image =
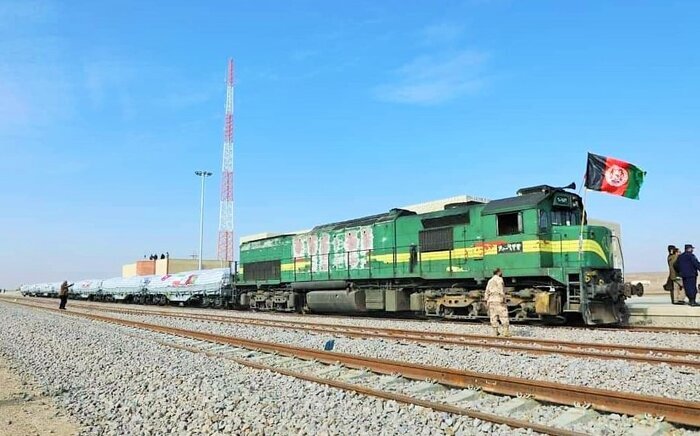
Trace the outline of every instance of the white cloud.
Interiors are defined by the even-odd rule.
[[[0,134],[4,134],[30,128],[38,132],[37,127],[57,121],[62,121],[73,114],[75,105],[73,94],[73,81],[68,71],[61,63],[59,59],[48,57],[44,59],[39,56],[44,49],[30,50],[20,56],[11,56],[0,59]],[[0,51],[11,52],[28,45],[26,40],[7,40],[0,42]],[[26,59],[35,54],[41,61]],[[48,44],[55,48],[61,50],[56,45]]]
[[[296,49],[291,52],[290,57],[291,60],[298,62],[308,61],[311,57],[312,58],[320,53],[316,50],[310,49]]]
[[[30,120],[30,110],[29,103],[26,98],[22,95],[17,82],[11,82],[9,78],[4,78],[0,77],[0,132],[2,132],[4,127],[27,124]]]
[[[483,72],[484,65],[488,59],[488,55],[478,51],[464,50],[442,55],[426,55],[420,56],[398,68],[394,73],[397,79],[393,82],[380,85],[374,89],[375,95],[378,99],[391,102],[415,104],[438,104],[464,95],[476,93],[483,88],[488,81]]]
[[[8,29],[9,30],[14,30],[16,26],[20,25],[25,26],[31,24],[43,23],[54,18],[56,14],[53,5],[47,1],[40,1],[22,0],[8,1],[0,2],[0,30]]]
[[[427,45],[444,44],[452,43],[459,39],[464,32],[464,26],[450,23],[440,23],[425,27],[422,31],[422,42]]]
[[[183,90],[166,95],[158,100],[159,103],[168,108],[179,110],[188,108],[193,106],[197,106],[210,101],[218,95],[214,91],[209,89],[199,90]],[[223,95],[224,84],[219,87],[219,94]]]
[[[127,87],[138,75],[138,69],[125,61],[115,58],[104,57],[100,59],[93,59],[85,62],[83,66],[84,80],[84,85],[88,93],[89,98],[94,105],[100,106],[111,101],[107,96],[114,95],[116,91],[120,94],[126,92]]]
[[[51,3],[43,1],[0,1],[0,91],[0,135],[13,135],[23,132],[33,135],[40,134],[40,127],[58,121],[63,121],[72,114],[74,109],[73,86],[74,80],[64,62],[65,49],[63,39],[52,35],[44,30],[45,24],[55,22],[57,16]]]

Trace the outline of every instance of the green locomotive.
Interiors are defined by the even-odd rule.
[[[493,201],[447,204],[443,210],[421,214],[401,209],[362,218],[318,226],[307,232],[250,238],[240,244],[240,258],[234,281],[235,307],[277,311],[306,311],[324,313],[410,313],[427,317],[474,319],[487,318],[487,310],[481,296],[494,268],[501,267],[508,291],[508,307],[513,321],[539,320],[547,322],[564,322],[572,315],[580,316],[586,324],[614,324],[625,320],[625,298],[643,293],[642,286],[624,283],[622,270],[613,267],[612,248],[619,243],[607,227],[586,225],[581,198],[569,189],[576,189],[573,184],[562,189],[544,185],[518,190],[517,196]]]

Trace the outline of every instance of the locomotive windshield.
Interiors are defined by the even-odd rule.
[[[576,226],[581,225],[581,218],[582,214],[580,209],[576,208],[554,208],[551,210],[539,210],[539,226],[541,231],[547,231],[552,226]]]
[[[573,209],[555,209],[550,212],[551,216],[551,225],[555,226],[558,225],[562,226],[581,225],[581,215],[579,210]]]

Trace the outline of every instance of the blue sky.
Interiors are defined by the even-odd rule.
[[[195,252],[198,244],[199,184],[192,171],[201,167],[215,172],[206,191],[205,257],[215,257],[226,60],[231,55],[236,61],[235,142],[236,236],[267,231],[286,231],[383,211],[392,207],[465,193],[494,198],[512,195],[519,187],[544,183],[559,185],[582,180],[587,150],[631,161],[649,172],[639,202],[590,193],[590,214],[621,222],[628,270],[663,270],[666,244],[700,243],[698,174],[700,125],[700,4],[693,1],[588,2],[479,0],[435,2],[384,1],[132,2],[0,1],[0,262],[0,288],[26,282],[120,275],[120,266],[155,250],[181,257]]]

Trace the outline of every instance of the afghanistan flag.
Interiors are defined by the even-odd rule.
[[[646,172],[631,164],[617,159],[588,153],[588,160],[585,181],[585,187],[592,190],[601,191],[633,199],[639,199],[639,192],[643,182]]]

